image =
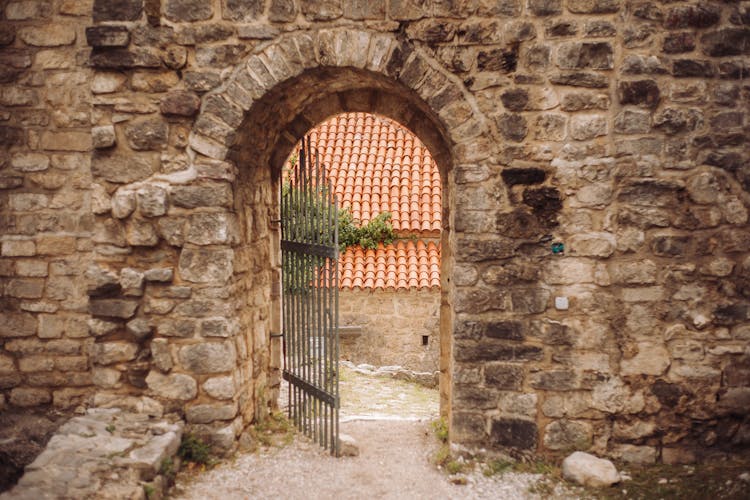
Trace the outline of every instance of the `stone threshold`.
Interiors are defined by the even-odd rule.
[[[175,474],[180,463],[175,457],[181,441],[184,423],[176,418],[173,422],[167,418],[154,418],[142,413],[134,413],[117,409],[91,408],[83,415],[74,417],[59,428],[42,453],[30,464],[26,466],[24,473],[16,486],[0,495],[0,500],[55,498],[141,499],[162,497],[168,486],[168,476]]]

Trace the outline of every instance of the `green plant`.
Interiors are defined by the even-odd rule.
[[[447,443],[449,435],[447,421],[443,418],[439,418],[431,423],[432,428],[435,435],[438,440],[443,443]]]
[[[359,245],[366,249],[375,249],[381,242],[385,245],[392,243],[396,236],[391,223],[392,215],[388,212],[382,212],[372,219],[366,224],[357,226],[348,209],[344,209],[339,214],[339,246],[342,253],[349,246]]]
[[[457,460],[451,460],[446,463],[445,467],[448,473],[452,475],[457,474],[463,471],[466,465],[464,462]]]
[[[450,449],[448,445],[442,445],[437,451],[434,456],[433,460],[436,466],[445,466],[449,462],[451,458]]]
[[[176,471],[174,462],[171,457],[167,457],[162,460],[160,467],[160,474],[166,477],[169,481],[173,480],[175,476],[177,471]]]
[[[177,453],[180,458],[186,461],[204,465],[212,465],[214,460],[210,452],[210,447],[199,438],[191,433],[186,433],[183,437]]]
[[[514,466],[513,462],[506,460],[492,460],[485,464],[483,471],[483,474],[488,477],[511,470]]]
[[[111,434],[114,433],[114,432],[116,429],[115,425],[110,423],[105,428],[105,430]]]
[[[149,499],[153,498],[154,494],[155,494],[155,487],[149,484],[144,484],[143,487],[146,498]]]
[[[354,219],[349,209],[345,208],[337,211],[329,190],[326,185],[295,187],[289,179],[282,183],[283,239],[329,246],[336,240],[335,235],[337,230],[339,252],[344,252],[349,246],[360,245],[366,249],[376,249],[379,243],[388,244],[393,242],[396,236],[391,223],[392,215],[388,212],[380,213],[366,224],[360,225]],[[325,283],[327,278],[322,274],[327,272],[327,258],[315,255],[307,255],[294,259],[285,259],[282,263],[283,275],[294,279],[284,279],[284,291],[296,294],[307,294],[314,288],[316,282]],[[323,220],[320,225],[309,222]]]

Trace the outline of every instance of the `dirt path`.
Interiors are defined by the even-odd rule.
[[[438,414],[438,395],[436,391],[405,382],[377,377],[368,377],[346,369],[342,371],[341,390],[343,404],[341,431],[355,438],[361,454],[355,457],[334,458],[302,436],[296,436],[291,444],[280,448],[263,448],[252,454],[243,454],[193,478],[180,477],[173,497],[182,500],[217,499],[265,499],[275,498],[308,500],[323,499],[514,499],[542,498],[531,491],[541,476],[532,474],[508,473],[485,477],[479,470],[465,475],[466,485],[453,484],[446,475],[433,465],[432,459],[439,446],[429,424]]]

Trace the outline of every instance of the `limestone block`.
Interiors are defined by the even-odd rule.
[[[144,318],[137,318],[130,321],[126,324],[126,331],[133,335],[139,341],[147,337],[151,334],[153,328],[148,320]]]
[[[131,148],[137,151],[146,150],[156,150],[160,149],[166,144],[168,137],[168,125],[163,121],[159,119],[142,119],[128,124],[125,128],[125,135]]]
[[[26,407],[32,407],[51,403],[52,399],[51,393],[47,390],[43,389],[29,388],[15,388],[11,390],[10,397],[10,403],[17,406]]]
[[[587,449],[592,445],[593,439],[593,429],[590,423],[562,419],[551,422],[545,429],[543,440],[545,446],[550,449],[555,450],[567,450],[574,449],[583,450]]]
[[[92,134],[92,144],[95,149],[102,149],[114,146],[116,142],[115,130],[113,125],[105,125],[103,126],[93,127],[91,132]]]
[[[63,333],[65,330],[65,318],[55,315],[45,314],[41,314],[38,316],[39,322],[38,333],[38,337],[47,339],[52,338],[61,338]]]
[[[54,359],[44,356],[28,356],[20,359],[18,364],[20,372],[32,372],[51,371],[54,367]]]
[[[94,0],[93,16],[94,22],[111,21],[135,21],[141,16],[143,0],[123,0],[116,2],[112,2],[108,0]]]
[[[628,463],[641,464],[653,464],[656,460],[656,448],[649,446],[639,446],[627,444],[615,446],[612,451],[613,455]]]
[[[186,241],[198,245],[231,244],[238,241],[239,237],[236,221],[232,214],[220,213],[201,213],[190,216],[188,220],[188,230],[186,236]]]
[[[172,370],[173,364],[169,348],[168,339],[156,338],[151,341],[150,347],[153,365],[164,374]]]
[[[537,437],[538,433],[536,424],[532,421],[523,419],[500,418],[492,420],[491,424],[490,437],[492,443],[496,446],[503,446],[520,449],[534,449],[537,444]]]
[[[118,277],[114,272],[92,264],[86,270],[84,274],[87,284],[87,293],[92,296],[96,296],[105,294],[118,289]]]
[[[43,194],[29,193],[23,193],[19,194],[12,194],[8,195],[8,202],[11,210],[16,211],[36,211],[48,207],[50,199],[49,196]]]
[[[166,115],[193,116],[199,109],[201,100],[195,93],[187,91],[173,91],[168,94],[161,100],[160,107],[160,112]]]
[[[26,45],[48,47],[70,45],[75,41],[76,37],[75,29],[72,25],[59,23],[49,23],[44,25],[25,28],[19,30],[18,36]]]
[[[637,285],[652,284],[656,283],[657,274],[658,270],[656,265],[652,260],[645,259],[640,261],[619,263],[612,266],[612,274],[616,282],[631,285]]]
[[[60,132],[44,131],[41,136],[41,147],[46,150],[55,151],[75,151],[86,152],[92,150],[92,138],[90,133],[70,131],[68,132]]]
[[[156,395],[167,399],[188,400],[193,399],[197,393],[197,384],[194,378],[188,375],[176,373],[168,375],[164,375],[158,372],[152,370],[146,378],[146,382],[150,390]]]
[[[212,282],[222,282],[229,278],[233,272],[233,251],[230,249],[202,249],[184,248],[180,254],[179,267],[179,273],[182,278],[188,281],[199,283]]]
[[[172,281],[174,273],[173,268],[156,268],[145,271],[144,276],[145,280],[151,282],[158,282],[167,283]]]
[[[123,299],[92,299],[90,302],[90,311],[93,315],[114,318],[128,319],[134,316],[138,305],[138,301]]]
[[[632,440],[639,439],[650,436],[656,431],[656,424],[652,421],[637,420],[632,422],[625,422],[619,420],[615,422],[613,430],[613,436],[617,439]]]
[[[233,370],[236,366],[236,352],[232,342],[224,342],[220,343],[212,342],[183,346],[179,352],[179,358],[182,365],[186,370],[196,373],[214,373],[227,372]]]
[[[572,138],[578,140],[589,140],[601,136],[606,135],[608,131],[606,118],[604,115],[592,114],[577,114],[570,118],[569,133]]]
[[[236,402],[226,404],[202,404],[190,406],[186,408],[186,419],[188,423],[199,424],[204,424],[213,422],[219,420],[229,420],[234,418],[237,414],[238,408]]]
[[[116,92],[122,89],[127,79],[127,76],[118,72],[97,72],[91,81],[91,90],[93,94],[104,94]]]
[[[11,166],[15,169],[22,172],[36,172],[48,170],[50,163],[50,158],[46,155],[35,153],[21,153],[13,156],[11,160]]]
[[[110,334],[120,328],[121,324],[117,322],[109,321],[104,320],[96,318],[90,318],[87,322],[89,331],[92,336],[98,337]]]
[[[28,240],[5,240],[0,247],[0,250],[3,256],[10,257],[15,257],[32,256],[36,255],[36,245],[34,241]]]
[[[5,293],[8,297],[32,299],[37,299],[42,297],[45,285],[43,279],[12,279],[7,282],[5,289]]]
[[[578,255],[605,258],[611,256],[614,252],[616,245],[615,237],[612,233],[600,232],[593,232],[589,233],[578,233],[572,236],[569,241],[570,251],[571,255]]]
[[[5,313],[0,316],[0,338],[27,337],[36,335],[38,322],[34,315],[23,313]]]
[[[162,59],[165,66],[173,70],[178,70],[184,67],[187,62],[187,51],[185,47],[179,46],[170,46],[163,52]]]
[[[153,246],[158,245],[159,237],[154,227],[150,222],[142,220],[131,220],[127,222],[126,231],[126,240],[129,245],[136,246]]]
[[[566,284],[589,283],[594,282],[594,267],[593,262],[585,259],[564,258],[563,259],[550,260],[545,267],[544,273],[546,281],[551,284]]]
[[[610,486],[620,481],[620,475],[611,461],[599,458],[584,452],[576,451],[564,459],[562,466],[562,473],[564,478],[582,485],[593,487],[597,487]]]
[[[500,395],[498,399],[498,407],[502,412],[530,418],[536,418],[537,414],[537,404],[538,398],[537,394],[522,394],[507,392]]]
[[[91,187],[91,209],[93,214],[100,215],[110,212],[112,207],[111,203],[111,199],[105,188],[100,183],[94,183]]]
[[[155,185],[148,185],[138,189],[135,194],[137,199],[139,211],[144,217],[157,217],[165,214],[167,210],[167,192],[163,187]]]
[[[219,377],[208,378],[203,384],[203,390],[210,396],[216,399],[225,400],[233,398],[235,394],[235,385],[233,376],[223,376]]]
[[[620,374],[623,376],[636,375],[653,375],[658,376],[664,373],[671,363],[669,353],[664,345],[651,342],[637,342],[637,353],[632,357],[628,359],[622,359],[620,362]]]
[[[143,294],[144,278],[144,273],[132,268],[123,268],[120,273],[119,283],[125,295],[130,296],[140,296]]]
[[[91,348],[91,359],[96,363],[102,365],[106,365],[133,360],[138,352],[138,345],[133,343],[116,342],[95,343]]]
[[[130,41],[130,34],[126,26],[117,26],[101,25],[95,26],[87,27],[85,32],[88,45],[94,47],[127,47]]]

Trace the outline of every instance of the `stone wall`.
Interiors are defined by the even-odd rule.
[[[341,340],[341,359],[345,359],[357,364],[365,363],[377,366],[389,366],[398,365],[413,371],[426,372],[436,372],[439,368],[439,314],[440,294],[439,290],[402,290],[398,291],[376,290],[341,290],[339,294],[339,320],[341,326],[359,326],[361,330],[358,335],[349,337],[344,334]],[[424,346],[425,335],[428,341]]]
[[[713,447],[748,446],[750,393],[750,233],[748,229],[748,62],[750,33],[748,3],[617,0],[378,1],[202,0],[1,0],[0,45],[0,189],[2,316],[0,324],[0,405],[73,405],[92,393],[100,403],[125,396],[151,396],[220,443],[229,443],[245,424],[264,414],[278,382],[278,346],[270,335],[278,331],[278,172],[292,147],[306,130],[338,111],[366,111],[387,115],[412,129],[432,152],[444,181],[443,256],[440,332],[443,411],[450,415],[452,441],[468,446],[553,453],[578,448],[638,461],[682,461]],[[551,252],[552,242],[565,244],[563,255]]]

